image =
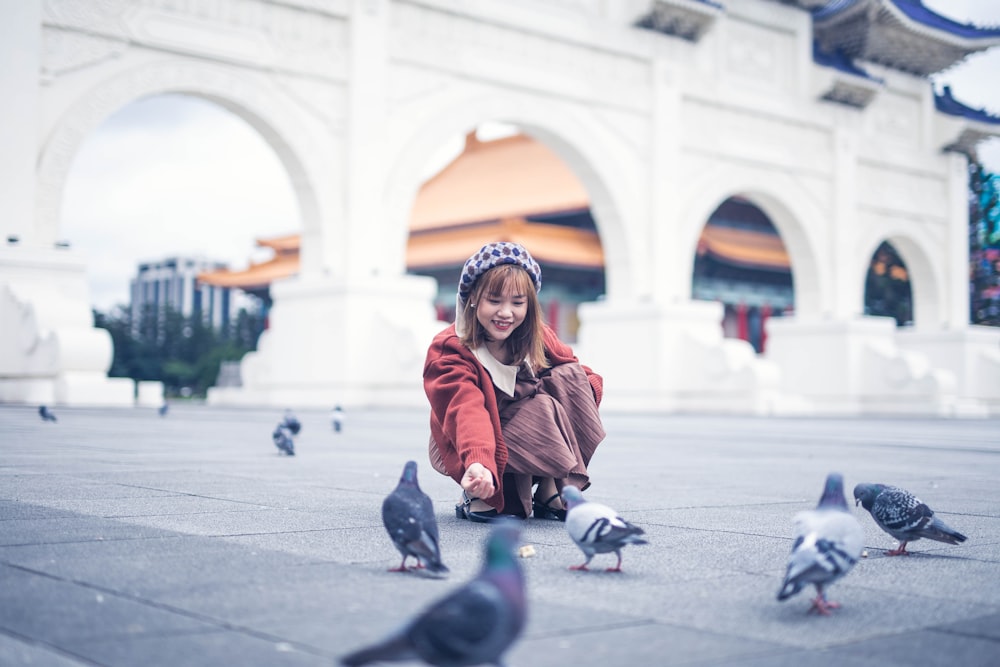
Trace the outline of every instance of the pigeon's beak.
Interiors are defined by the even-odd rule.
[[[860,505],[861,501],[861,499],[857,497],[855,503],[856,507]]]

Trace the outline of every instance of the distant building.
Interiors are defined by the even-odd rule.
[[[159,261],[139,263],[136,277],[131,282],[130,314],[133,322],[138,323],[147,307],[159,312],[168,307],[188,317],[199,311],[213,328],[220,329],[227,327],[240,306],[247,307],[246,297],[237,290],[203,283],[197,279],[201,272],[224,270],[226,264],[201,258],[181,257],[171,257]]]
[[[435,305],[440,320],[454,321],[456,284],[465,260],[486,242],[511,241],[525,245],[543,267],[543,289],[539,297],[548,323],[568,342],[575,342],[579,325],[576,312],[579,304],[600,299],[605,292],[604,253],[586,190],[563,160],[544,144],[522,134],[483,142],[472,132],[466,136],[464,150],[420,188],[411,212],[406,261],[408,272],[435,278],[439,282]],[[763,349],[763,325],[767,317],[793,311],[794,298],[789,258],[776,229],[762,212],[736,196],[721,205],[708,221],[700,239],[693,283],[694,299],[719,300],[725,305],[724,334],[750,341],[758,352]],[[270,282],[298,274],[300,235],[292,234],[258,241],[258,246],[272,249],[273,258],[239,271],[208,271],[198,276],[201,283],[242,289],[269,303]]]

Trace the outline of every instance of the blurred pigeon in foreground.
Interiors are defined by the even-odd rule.
[[[163,403],[158,409],[158,413],[160,417],[164,417],[168,415],[169,407],[167,403]]]
[[[272,435],[273,441],[279,450],[291,456],[294,456],[294,443],[290,433],[283,423],[278,425]]]
[[[621,549],[630,544],[647,544],[646,540],[639,538],[645,531],[620,517],[613,509],[604,505],[585,500],[580,490],[573,486],[565,486],[561,494],[567,511],[566,528],[570,536],[587,558],[582,565],[569,567],[573,570],[588,570],[588,565],[595,554],[614,552],[618,558],[616,566],[605,570],[609,572],[621,572]]]
[[[403,556],[400,566],[391,570],[399,572],[406,571],[406,559],[411,556],[418,560],[417,568],[425,567],[430,571],[436,573],[448,572],[448,568],[441,562],[438,528],[431,499],[419,488],[417,477],[417,465],[415,461],[408,461],[405,465],[397,487],[383,500],[382,511],[383,523],[397,549]]]
[[[514,550],[520,538],[520,527],[517,522],[502,520],[494,523],[486,542],[484,564],[479,574],[469,582],[433,604],[385,640],[340,658],[343,666],[354,667],[380,661],[420,660],[438,667],[455,667],[485,664],[500,665],[502,656],[524,629],[526,618],[526,600],[524,576]]]
[[[57,418],[45,405],[41,405],[38,409],[39,414],[43,421],[52,422],[57,422]]]
[[[856,485],[853,492],[856,502],[868,510],[875,522],[888,534],[901,542],[897,549],[885,552],[887,556],[909,555],[905,545],[921,538],[926,538],[955,545],[965,541],[967,537],[951,528],[938,518],[931,509],[913,494],[901,488],[882,484],[863,483]]]
[[[849,511],[843,491],[843,477],[838,473],[830,473],[826,479],[824,492],[815,510],[799,512],[795,517],[797,535],[790,554],[786,574],[776,599],[782,601],[794,595],[809,584],[814,584],[818,594],[809,610],[823,615],[829,615],[831,609],[839,608],[840,604],[826,599],[825,588],[848,573],[856,563],[862,551],[864,536],[860,523]]]
[[[297,435],[301,429],[301,423],[292,411],[291,409],[286,409],[284,415],[281,425],[287,429],[292,435]]]
[[[342,431],[344,419],[344,414],[340,405],[336,405],[332,411],[331,417],[333,430],[338,433]]]

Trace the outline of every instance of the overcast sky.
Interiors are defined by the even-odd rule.
[[[180,96],[159,96],[129,104],[102,124],[83,145],[72,166],[64,197],[60,238],[66,239],[88,259],[92,304],[102,312],[128,302],[128,285],[138,262],[176,255],[199,255],[229,263],[234,268],[242,268],[250,258],[260,260],[267,256],[255,251],[254,239],[299,231],[299,210],[285,171],[272,150],[248,124],[221,108],[196,98]],[[1000,47],[975,55],[934,79],[938,83],[950,83],[954,95],[964,103],[1000,115]],[[1000,0],[924,0],[927,6],[954,19],[983,26],[1000,26]],[[1000,138],[981,149],[984,162],[994,173],[1000,173]]]

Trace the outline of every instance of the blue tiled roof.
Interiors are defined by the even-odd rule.
[[[881,79],[872,76],[864,70],[856,65],[853,60],[840,50],[831,53],[823,50],[818,41],[813,41],[813,61],[820,65],[833,68],[846,73],[876,81],[881,83]]]
[[[923,5],[922,0],[889,0],[911,19],[927,26],[943,30],[960,37],[967,38],[987,38],[1000,36],[1000,27],[984,28],[969,24],[960,23],[935,13]]]
[[[983,109],[977,109],[966,106],[953,97],[950,86],[945,85],[941,94],[935,93],[935,105],[938,111],[947,114],[964,118],[975,121],[996,125],[1000,125],[1000,117],[991,114]]]
[[[821,8],[815,10],[812,14],[814,19],[821,19],[829,17],[839,13],[857,4],[858,0],[833,0]]]
[[[910,19],[925,26],[943,31],[962,38],[977,39],[994,38],[1000,36],[1000,27],[979,27],[972,24],[960,23],[936,13],[924,6],[921,0],[888,0]],[[833,16],[852,7],[857,4],[859,0],[833,0],[825,6],[813,12],[813,19],[820,20]]]

